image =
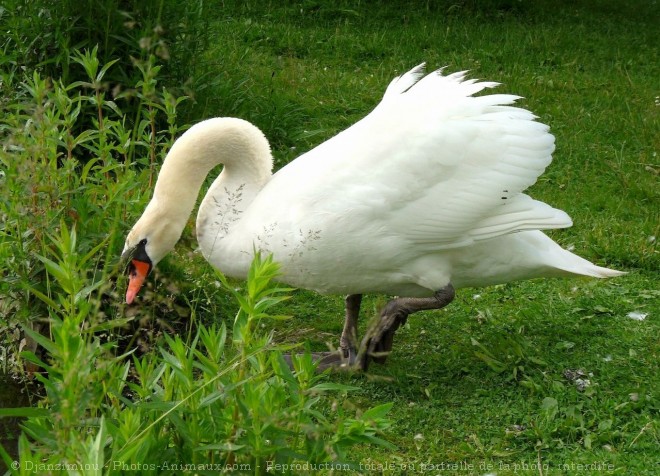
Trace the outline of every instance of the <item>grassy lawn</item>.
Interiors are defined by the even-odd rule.
[[[608,282],[584,279],[523,282],[480,290],[462,290],[448,310],[416,314],[397,335],[394,352],[385,367],[374,365],[369,376],[335,376],[331,379],[361,387],[347,404],[365,406],[394,401],[389,439],[399,447],[394,451],[366,447],[357,455],[366,473],[400,474],[414,464],[416,472],[471,474],[653,474],[660,469],[658,414],[660,259],[655,238],[659,231],[658,173],[659,120],[658,7],[650,2],[525,2],[503,2],[407,2],[403,8],[380,2],[291,2],[284,6],[251,3],[225,7],[214,24],[214,43],[201,60],[217,77],[220,94],[199,98],[199,116],[236,115],[250,120],[267,131],[279,166],[350,125],[376,105],[391,77],[425,60],[430,69],[446,66],[448,71],[469,69],[474,77],[502,82],[498,91],[523,95],[522,103],[550,126],[558,142],[553,164],[531,191],[533,196],[567,211],[576,222],[573,228],[552,233],[553,238],[590,260],[631,273]],[[337,344],[342,322],[342,299],[298,291],[286,309],[296,320],[277,327],[278,340],[294,342],[307,339],[318,349]],[[371,296],[363,308],[369,318],[386,299]],[[590,381],[584,390],[576,385],[575,372]],[[629,317],[630,312],[646,315],[641,321]]]
[[[190,124],[212,116],[236,116],[257,124],[270,140],[278,168],[362,118],[378,103],[391,78],[424,61],[430,70],[446,66],[448,72],[470,69],[470,77],[500,82],[497,92],[521,95],[520,105],[533,111],[555,134],[557,147],[552,165],[528,193],[566,212],[574,219],[574,227],[549,233],[557,242],[597,264],[629,272],[618,279],[537,280],[479,289],[460,289],[454,302],[443,311],[416,313],[396,335],[393,352],[384,366],[373,364],[368,374],[331,374],[323,385],[357,387],[324,413],[349,415],[392,401],[391,426],[381,436],[397,448],[360,444],[347,455],[359,464],[351,474],[599,474],[658,474],[660,470],[660,283],[657,238],[660,233],[660,63],[660,6],[654,1],[559,0],[349,1],[225,1],[208,8],[207,47],[188,63],[192,80],[184,85],[191,97],[181,108]],[[173,371],[169,384],[154,375],[188,351],[196,323],[226,322],[230,330],[237,307],[209,267],[195,250],[192,219],[178,248],[159,265],[136,306],[120,305],[125,290],[117,262],[124,236],[150,197],[148,177],[184,121],[169,108],[163,131],[155,137],[157,107],[165,103],[154,80],[127,92],[141,98],[135,127],[114,113],[117,107],[102,86],[81,83],[56,97],[54,82],[35,78],[15,95],[21,101],[33,100],[38,106],[18,106],[0,96],[9,113],[0,122],[2,138],[12,130],[40,132],[0,150],[2,196],[0,256],[8,265],[0,278],[0,311],[10,317],[0,327],[1,350],[21,342],[21,322],[47,322],[61,332],[62,345],[42,340],[51,354],[65,356],[50,368],[50,400],[31,414],[35,459],[56,461],[73,444],[51,436],[54,427],[78,445],[68,455],[111,453],[136,458],[126,447],[149,447],[130,438],[139,433],[160,458],[159,445],[175,454],[175,441],[195,456],[216,421],[229,422],[229,442],[207,452],[252,457],[236,445],[239,409],[209,422],[190,413],[161,428],[149,418],[179,398],[186,400],[203,368],[189,364],[188,373]],[[294,319],[263,324],[283,344],[309,342],[312,351],[337,346],[343,323],[343,298],[298,290],[275,310]],[[118,318],[139,323],[139,334],[120,337],[121,344],[141,355],[155,354],[152,337],[164,329],[183,335],[161,360],[141,368],[152,387],[138,385],[135,366],[122,375],[125,358],[114,340]],[[387,301],[387,296],[364,297],[361,330]],[[232,385],[237,408],[260,409],[258,397],[242,407],[246,365]],[[75,147],[66,143],[82,103],[86,130]],[[75,432],[102,433],[101,415],[115,436],[104,442]],[[74,272],[61,274],[47,261],[61,255]],[[72,71],[94,62],[80,54],[71,64]],[[87,297],[99,290],[99,302],[79,302],[77,289]],[[78,226],[78,243],[66,234],[69,223]],[[164,386],[172,400],[151,401]],[[147,62],[140,64],[145,78],[157,78]],[[88,351],[72,359],[63,348]],[[50,235],[69,243],[57,250]],[[287,406],[276,422],[291,420]],[[136,143],[132,152],[112,143]],[[73,423],[56,426],[65,412]],[[80,384],[58,386],[67,376]],[[290,396],[282,390],[277,397],[287,403]],[[2,70],[2,89],[11,77]],[[34,456],[24,449],[21,462]],[[267,380],[257,388],[267,394]],[[200,408],[216,401],[201,399]],[[66,113],[51,113],[54,104]],[[106,130],[98,128],[102,113]]]

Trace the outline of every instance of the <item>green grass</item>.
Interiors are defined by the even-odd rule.
[[[415,314],[397,334],[394,351],[385,366],[372,365],[369,375],[331,375],[331,382],[359,387],[342,406],[347,413],[392,402],[391,426],[382,437],[397,445],[395,450],[364,445],[352,450],[352,459],[362,463],[362,474],[544,474],[654,474],[659,471],[660,305],[660,258],[656,238],[660,231],[658,57],[660,8],[653,2],[475,0],[398,2],[356,1],[327,2],[309,0],[285,2],[225,2],[208,13],[207,48],[196,57],[192,89],[184,121],[170,110],[158,123],[175,122],[178,127],[209,117],[225,115],[247,118],[263,129],[272,144],[278,168],[358,120],[377,104],[392,77],[426,60],[429,69],[446,66],[448,71],[469,69],[472,77],[502,82],[497,91],[525,96],[521,103],[549,124],[558,141],[553,163],[529,194],[568,212],[576,223],[572,228],[551,233],[555,240],[596,263],[630,272],[614,280],[540,280],[476,290],[460,290],[454,303],[443,311]],[[167,124],[159,131],[156,147],[149,147],[155,116],[138,109],[142,124],[123,124],[106,105],[106,129],[84,145],[81,162],[56,160],[58,138],[44,132],[5,147],[0,164],[7,172],[7,191],[2,197],[4,225],[0,253],[7,265],[0,282],[0,308],[8,317],[1,341],[6,350],[15,344],[18,323],[42,323],[50,312],[29,290],[34,288],[50,296],[57,288],[34,255],[52,256],[46,236],[62,222],[77,223],[80,252],[87,253],[108,236],[107,246],[91,260],[81,279],[114,278],[123,236],[148,200],[151,153],[160,161],[169,143]],[[176,251],[159,266],[139,309],[122,307],[123,282],[104,288],[98,321],[127,317],[140,324],[128,347],[149,353],[170,325],[190,339],[198,322],[230,322],[238,308],[229,293],[208,284],[218,279],[196,253],[190,228]],[[337,344],[343,320],[343,299],[300,290],[276,310],[295,319],[267,325],[281,344],[308,341],[314,350]],[[64,119],[40,115],[40,107],[14,106],[2,125],[3,138],[30,118],[38,131],[48,131],[48,121],[62,125]],[[146,85],[137,89],[152,113],[167,102],[143,73]],[[40,104],[46,95],[12,92],[4,75],[2,106],[11,105],[10,95]],[[387,300],[383,296],[368,296],[363,303],[362,326]],[[105,157],[107,163],[91,169],[88,181],[81,178],[87,156]],[[108,146],[131,132],[137,141],[129,152]],[[579,370],[591,384],[581,391],[567,376]],[[89,118],[97,112],[90,99],[82,108]],[[632,311],[647,315],[641,322],[627,316]],[[14,353],[3,366],[19,367]]]
[[[575,227],[551,233],[556,240],[596,263],[630,271],[630,275],[606,282],[580,279],[525,282],[481,290],[462,290],[448,310],[416,314],[399,334],[387,366],[370,369],[377,376],[334,377],[360,386],[359,405],[394,402],[390,440],[400,448],[396,451],[364,448],[362,462],[395,465],[383,474],[399,474],[406,464],[468,463],[474,468],[460,474],[485,474],[489,464],[499,474],[541,474],[532,464],[544,463],[543,474],[558,474],[579,464],[591,465],[579,474],[603,474],[593,463],[607,462],[606,474],[651,474],[658,470],[659,281],[660,257],[655,239],[660,231],[658,109],[658,7],[646,1],[617,6],[616,2],[509,2],[411,2],[402,7],[379,2],[340,2],[335,8],[320,2],[292,2],[284,6],[254,4],[227,6],[213,29],[217,37],[203,59],[217,64],[222,93],[202,103],[199,116],[240,115],[260,125],[273,142],[280,166],[358,120],[378,102],[391,77],[425,60],[430,69],[447,65],[449,71],[469,69],[474,77],[502,82],[498,91],[524,95],[523,104],[550,125],[558,143],[553,164],[530,191],[533,196],[569,212]],[[296,315],[296,323],[277,326],[277,336],[284,341],[312,340],[318,349],[337,343],[342,321],[342,299],[300,291],[284,311]],[[588,372],[591,386],[581,393],[563,374],[569,368]],[[474,338],[503,364],[494,370],[478,357]],[[375,314],[385,299],[371,296],[364,306],[367,317]],[[635,310],[649,315],[641,323],[626,316]],[[546,398],[557,407],[543,412]]]

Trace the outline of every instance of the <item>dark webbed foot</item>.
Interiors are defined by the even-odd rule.
[[[441,309],[452,301],[455,295],[455,291],[451,283],[444,288],[436,292],[432,297],[424,298],[398,298],[391,301],[384,308],[377,323],[368,330],[362,341],[358,358],[358,365],[363,371],[367,371],[371,359],[380,364],[384,363],[393,346],[394,335],[398,328],[406,322],[408,316],[412,313],[423,310]]]
[[[360,348],[359,366],[363,371],[367,370],[371,359],[380,364],[384,364],[389,353],[392,349],[395,332],[403,325],[405,325],[410,312],[401,306],[398,299],[389,302],[382,311],[378,320],[366,333]]]
[[[348,370],[353,369],[356,362],[358,354],[357,343],[357,327],[360,307],[362,299],[362,294],[352,294],[345,297],[345,318],[344,325],[340,341],[340,350],[333,352],[324,352],[312,353],[312,360],[318,363],[317,371],[322,372],[329,368],[340,370]],[[284,358],[290,368],[293,369],[293,364],[291,355],[284,355]]]
[[[312,359],[318,363],[317,371],[322,372],[329,368],[340,370],[352,370],[359,369],[367,372],[371,359],[381,364],[385,363],[387,357],[393,346],[394,335],[401,325],[405,324],[410,314],[421,310],[439,309],[447,305],[453,300],[455,293],[453,286],[449,284],[429,298],[398,298],[389,302],[381,312],[378,321],[368,330],[360,345],[359,351],[357,345],[357,325],[362,296],[358,294],[346,296],[346,312],[344,326],[340,341],[340,350],[333,352],[324,352],[312,353]],[[289,367],[293,369],[293,363],[290,354],[283,356]]]

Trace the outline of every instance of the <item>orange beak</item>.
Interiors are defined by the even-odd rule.
[[[132,259],[129,269],[129,282],[126,295],[126,300],[127,304],[131,304],[141,288],[151,268],[151,264],[137,259]]]

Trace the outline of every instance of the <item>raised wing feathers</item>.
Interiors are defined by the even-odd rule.
[[[423,70],[421,65],[391,82],[380,104],[363,120],[294,161],[276,175],[256,201],[264,201],[256,209],[267,210],[275,192],[290,205],[278,218],[278,222],[290,221],[292,227],[308,219],[310,228],[318,224],[319,229],[333,230],[332,223],[322,227],[320,221],[342,219],[380,234],[394,236],[422,250],[432,251],[453,248],[520,230],[565,227],[572,225],[570,219],[565,213],[521,194],[533,183],[551,161],[555,141],[544,124],[538,123],[529,111],[512,106],[518,96],[499,94],[472,97],[477,93],[497,84],[464,79],[464,72],[443,77],[438,71],[419,79]]]
[[[563,212],[523,195],[522,191],[531,186],[551,161],[555,141],[545,125],[534,121],[535,116],[527,110],[511,106],[518,96],[498,94],[475,97],[471,95],[497,84],[464,80],[464,72],[444,76],[433,72],[410,86],[422,74],[419,66],[391,83],[382,103],[361,123],[359,157],[368,156],[369,160],[357,160],[370,167],[374,182],[380,187],[372,192],[384,195],[382,220],[384,232],[403,235],[412,242],[422,244],[431,249],[451,248],[521,230],[566,227],[571,225],[571,219]]]

